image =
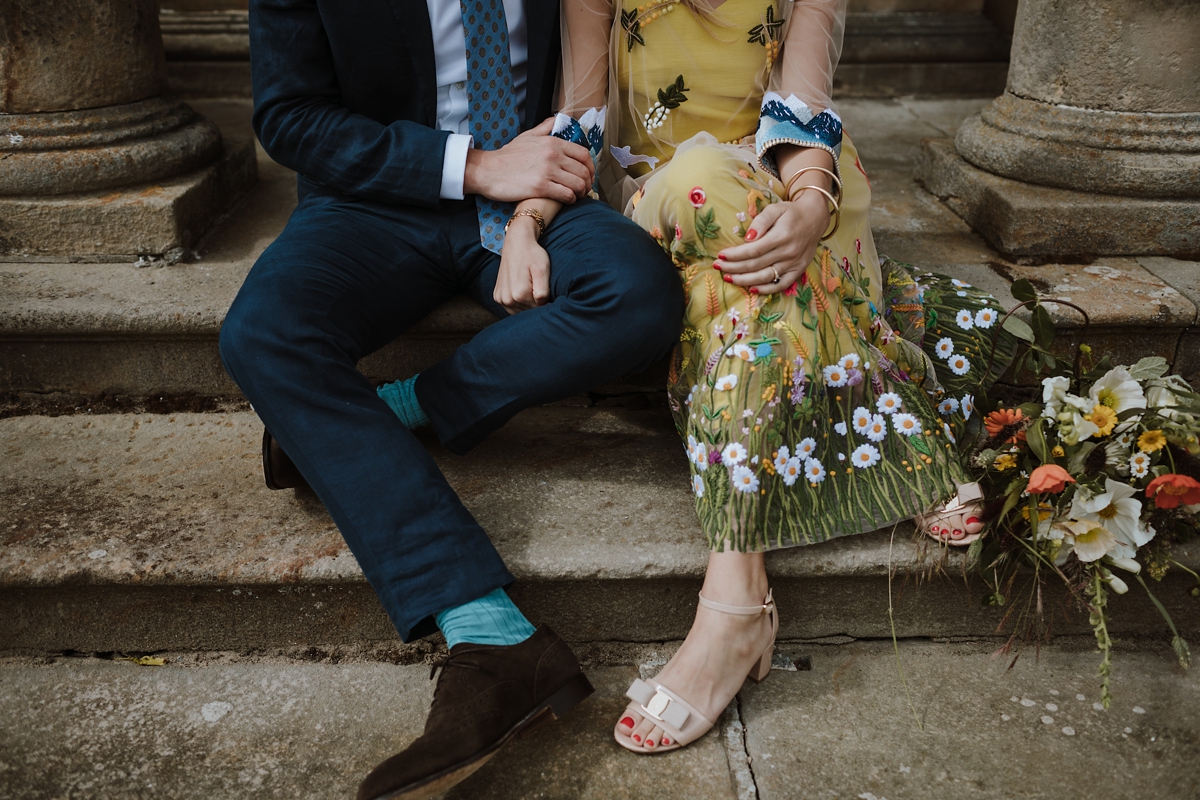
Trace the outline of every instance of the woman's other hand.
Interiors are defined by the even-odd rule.
[[[826,199],[819,191],[801,191],[794,201],[783,201],[771,204],[758,214],[745,235],[746,243],[723,249],[713,265],[722,272],[726,281],[759,294],[770,294],[784,290],[796,282],[814,257],[818,243],[831,224],[830,211]]]
[[[501,262],[493,296],[496,302],[505,308],[510,315],[543,305],[550,300],[550,261],[547,253],[538,242],[538,225],[532,217],[520,216],[513,219],[506,236],[501,255]]]

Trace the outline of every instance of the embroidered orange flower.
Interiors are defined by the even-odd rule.
[[[689,202],[696,208],[702,207],[706,201],[706,194],[702,187],[697,186],[692,188],[689,194]]]
[[[1062,467],[1054,464],[1047,464],[1038,467],[1031,473],[1027,488],[1031,494],[1051,493],[1056,494],[1062,492],[1068,483],[1076,483],[1075,479]]]
[[[1005,408],[994,411],[987,415],[984,422],[988,434],[993,437],[999,435],[1005,428],[1018,423],[1024,419],[1022,412],[1018,409]],[[1026,438],[1026,431],[1022,430],[1006,441],[1014,444],[1024,442]]]
[[[1147,497],[1153,498],[1158,508],[1169,509],[1175,508],[1182,504],[1187,505],[1200,504],[1200,482],[1188,476],[1177,474],[1166,474],[1154,479],[1146,488],[1145,492]]]

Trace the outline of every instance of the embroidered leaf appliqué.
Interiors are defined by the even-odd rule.
[[[747,41],[765,46],[771,41],[775,41],[778,37],[783,21],[775,19],[774,5],[768,5],[765,14],[765,21],[751,28],[748,33],[749,37]]]
[[[713,279],[711,275],[705,275],[705,283],[707,291],[706,306],[706,312],[709,317],[718,317],[721,313],[719,301]]]
[[[717,239],[720,229],[720,225],[715,222],[715,209],[710,208],[705,212],[696,212],[695,224],[697,235],[704,239]]]
[[[679,75],[673,84],[669,85],[664,89],[659,89],[657,93],[658,100],[665,108],[670,109],[678,108],[680,104],[687,101],[688,99],[684,93],[690,90],[685,84],[683,76]]]
[[[628,11],[622,11],[621,16],[621,23],[627,35],[626,39],[627,43],[627,51],[631,51],[635,42],[645,47],[645,42],[640,32],[640,22],[637,21],[638,13],[636,9]]]

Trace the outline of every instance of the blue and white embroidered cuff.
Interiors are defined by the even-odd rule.
[[[551,135],[587,148],[596,169],[596,176],[593,186],[593,195],[598,185],[600,158],[603,146],[606,107],[592,108],[583,113],[578,120],[569,115],[560,112],[556,114]]]
[[[778,93],[767,92],[763,99],[756,139],[757,156],[762,167],[775,176],[780,177],[772,148],[785,144],[824,149],[832,155],[834,163],[834,172],[840,177],[839,161],[843,129],[841,118],[834,112],[828,109],[815,115],[809,106],[794,95],[789,95],[785,101]]]

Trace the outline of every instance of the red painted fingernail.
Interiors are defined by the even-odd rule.
[[[755,287],[751,287],[749,290],[750,293],[755,295],[759,294],[759,290]]]
[[[757,230],[752,229],[747,232],[745,239],[748,241],[752,241],[757,238]]]
[[[630,727],[632,728],[635,724],[632,718],[626,716],[620,720],[620,724],[624,726]]]
[[[641,737],[638,735],[634,734],[632,737],[635,742],[641,742]]]
[[[721,268],[719,261],[715,261],[712,265],[713,269],[720,270]]]
[[[723,280],[728,283],[732,283],[732,278],[731,276],[726,274],[727,275],[723,275]]]

